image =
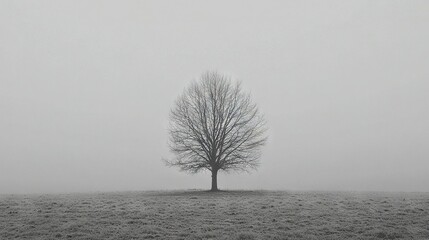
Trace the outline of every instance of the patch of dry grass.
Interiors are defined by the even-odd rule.
[[[253,191],[229,191],[213,193],[201,191],[175,192],[136,192],[64,195],[14,195],[0,196],[0,239],[429,239],[429,194],[410,193],[406,194],[380,193],[289,192]]]

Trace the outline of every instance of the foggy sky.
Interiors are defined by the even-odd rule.
[[[429,61],[429,1],[196,1],[18,1],[6,0],[0,2],[0,193],[37,193],[209,188],[210,173],[191,175],[164,166],[161,158],[171,158],[167,145],[168,114],[176,98],[188,84],[206,70],[217,70],[241,80],[246,91],[250,91],[267,120],[269,140],[264,148],[259,170],[251,173],[219,175],[219,188],[224,189],[344,190],[397,191],[429,191]]]

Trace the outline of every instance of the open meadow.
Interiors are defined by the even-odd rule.
[[[159,192],[132,192],[46,195],[0,195],[0,239],[429,239],[429,193],[379,193],[256,191],[227,191],[214,193],[202,191],[163,191]]]

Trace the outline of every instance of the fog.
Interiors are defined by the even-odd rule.
[[[333,190],[356,191],[429,191],[429,65],[429,1],[419,1],[155,1],[10,1],[0,1],[0,193],[43,193],[210,188],[210,175],[207,171],[193,176],[165,166],[161,159],[173,157],[168,149],[168,114],[176,98],[189,84],[207,70],[217,70],[241,81],[266,117],[269,138],[262,155],[260,168],[250,173],[220,174],[218,184],[221,189]]]

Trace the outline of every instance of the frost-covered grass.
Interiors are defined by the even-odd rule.
[[[202,191],[167,191],[163,192],[136,192],[60,195],[0,195],[0,239],[429,239],[429,194],[417,193],[364,193],[300,192],[244,191],[228,191],[214,193]]]

